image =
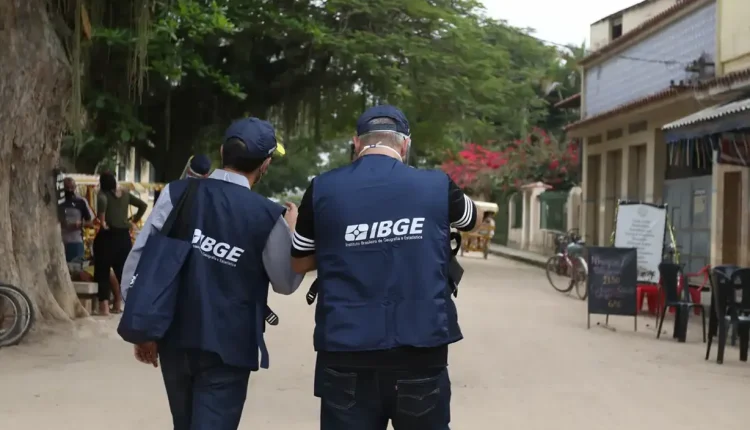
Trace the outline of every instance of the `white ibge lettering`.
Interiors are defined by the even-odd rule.
[[[217,257],[213,259],[222,263],[234,266],[245,251],[244,249],[234,246],[224,242],[219,242],[215,239],[207,236],[199,229],[195,229],[193,235],[192,243],[194,247],[200,250],[203,255],[210,258]]]
[[[389,220],[379,221],[375,222],[370,225],[364,224],[355,224],[346,226],[345,237],[345,242],[360,242],[365,240],[369,243],[376,243],[369,240],[382,239],[393,237],[402,238],[408,235],[410,239],[421,239],[421,234],[423,233],[425,218],[420,217],[416,218],[403,218],[395,221]]]

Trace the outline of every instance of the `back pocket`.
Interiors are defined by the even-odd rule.
[[[418,417],[424,416],[435,409],[441,401],[441,379],[445,370],[441,370],[439,374],[431,377],[416,379],[403,379],[397,381],[397,405],[399,413],[407,416]]]
[[[321,376],[320,395],[321,399],[328,405],[339,410],[346,410],[350,409],[356,405],[356,397],[357,373],[342,373],[329,368],[325,368]]]

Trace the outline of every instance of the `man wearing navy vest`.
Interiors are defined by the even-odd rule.
[[[277,293],[292,294],[304,278],[292,271],[289,249],[297,214],[296,206],[289,204],[285,208],[252,191],[251,186],[259,181],[268,168],[274,152],[284,152],[270,123],[254,118],[246,118],[233,123],[227,130],[221,150],[222,166],[205,179],[185,179],[170,183],[163,191],[135,244],[126,264],[124,279],[132,278],[143,248],[152,233],[160,229],[190,181],[199,181],[190,220],[193,231],[193,249],[180,286],[175,317],[165,338],[157,344],[136,345],[136,359],[157,366],[156,354],[161,365],[175,430],[236,430],[240,421],[251,371],[268,367],[268,353],[264,340],[264,315],[267,305],[269,281]],[[123,296],[127,299],[127,288],[123,288]]]
[[[314,343],[317,353],[315,395],[321,398],[320,430],[385,430],[390,420],[395,430],[449,430],[451,388],[448,372],[448,345],[462,339],[448,274],[451,251],[449,238],[451,225],[462,230],[472,230],[477,222],[476,205],[441,171],[414,169],[403,163],[410,147],[409,125],[402,112],[393,106],[377,106],[368,110],[359,118],[354,142],[357,159],[350,165],[320,175],[311,182],[302,199],[291,252],[295,271],[303,273],[317,269],[318,297]]]

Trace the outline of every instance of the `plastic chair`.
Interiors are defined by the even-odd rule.
[[[710,330],[711,334],[707,346],[706,361],[709,357],[713,335],[718,334],[718,344],[717,363],[722,364],[727,340],[729,325],[733,326],[740,336],[740,361],[748,361],[748,348],[750,344],[750,268],[737,269],[736,266],[720,266],[713,269],[711,278],[712,288],[712,318]],[[736,299],[736,292],[739,288],[742,292],[742,300],[738,303]]]
[[[688,285],[690,296],[692,303],[701,304],[702,298],[701,292],[709,283],[709,278],[711,267],[710,265],[706,265],[697,272],[685,274],[681,279],[680,285],[678,287],[678,293],[682,298],[682,290],[685,285]],[[695,278],[697,277],[702,277],[702,283],[698,286],[692,286],[689,282],[689,278]],[[695,315],[698,315],[700,312],[698,308],[694,308]]]
[[[638,306],[638,313],[642,310],[644,301],[647,302],[649,313],[653,315],[657,315],[660,308],[659,291],[658,285],[654,284],[637,284],[636,299]]]
[[[657,333],[657,339],[660,338],[664,319],[667,309],[672,308],[680,308],[687,312],[691,308],[699,309],[702,316],[703,332],[703,342],[706,342],[706,323],[705,310],[702,305],[694,303],[682,296],[678,292],[678,288],[681,277],[682,268],[679,264],[668,262],[663,262],[659,264],[660,281],[665,299],[663,305],[660,315]],[[677,319],[675,321],[675,329],[682,322]],[[687,326],[683,328],[687,330]],[[685,318],[689,317],[686,314]]]

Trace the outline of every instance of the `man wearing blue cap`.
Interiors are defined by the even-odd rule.
[[[448,345],[462,339],[449,277],[449,264],[452,256],[449,239],[451,226],[468,231],[476,226],[477,212],[475,204],[442,171],[413,169],[404,163],[410,146],[409,124],[402,112],[393,106],[376,106],[366,111],[358,120],[354,148],[356,159],[352,164],[320,175],[313,180],[303,196],[291,251],[294,269],[300,274],[317,269],[318,298],[314,342],[317,353],[315,395],[321,398],[320,430],[385,430],[390,420],[395,430],[449,430],[451,387],[447,369]]]
[[[183,173],[182,178],[188,177],[197,178],[203,178],[207,177],[210,173],[211,166],[211,162],[207,155],[202,154],[198,154],[191,157]]]
[[[269,282],[277,293],[288,295],[297,289],[303,278],[292,271],[289,250],[298,211],[293,204],[279,205],[250,190],[268,170],[273,153],[284,154],[284,148],[277,142],[274,129],[268,122],[253,118],[246,118],[235,122],[227,129],[221,149],[222,167],[213,171],[208,178],[199,181],[194,195],[189,222],[193,235],[190,262],[184,267],[174,318],[165,337],[157,343],[137,345],[134,350],[137,360],[156,366],[161,365],[175,430],[236,430],[239,424],[247,391],[250,372],[269,366],[264,337],[264,312],[267,308]],[[149,237],[161,228],[191,179],[184,179],[167,184],[129,255],[122,279],[133,279],[143,249]],[[127,281],[122,296],[127,300]]]

